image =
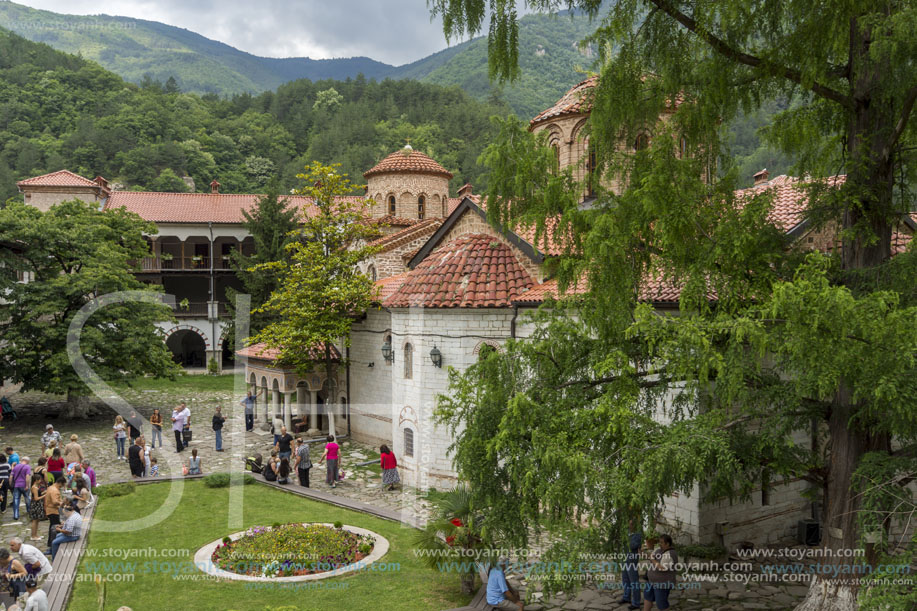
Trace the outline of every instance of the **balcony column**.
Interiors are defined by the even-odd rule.
[[[307,433],[310,436],[316,436],[320,434],[318,427],[317,391],[313,390],[310,390],[310,412],[309,429]]]
[[[270,402],[268,397],[268,393],[271,392],[266,384],[263,388],[263,398],[261,401],[263,409],[262,411],[263,415],[263,423],[268,426],[270,425],[271,419],[269,412],[270,412]]]
[[[291,435],[293,431],[292,426],[292,412],[295,401],[296,391],[284,393],[283,397],[285,402],[284,419],[283,417],[284,425]]]

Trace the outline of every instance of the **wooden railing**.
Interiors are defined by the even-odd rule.
[[[174,315],[179,318],[204,318],[208,317],[208,302],[189,302],[185,304],[178,302],[172,307]],[[218,316],[228,316],[227,304],[224,302],[218,302]]]
[[[192,256],[167,258],[150,256],[140,260],[140,269],[145,272],[176,271],[184,271],[207,272],[210,270],[210,258],[206,256]],[[231,263],[228,256],[215,257],[214,265],[214,269],[219,270],[228,270],[232,269]]]

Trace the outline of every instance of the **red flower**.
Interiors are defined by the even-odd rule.
[[[453,518],[451,521],[452,524],[457,527],[461,527],[464,526],[461,520],[457,518]]]
[[[447,545],[451,546],[454,544],[455,536],[448,536],[447,535],[446,540]]]

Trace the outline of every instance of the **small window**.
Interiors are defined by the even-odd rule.
[[[404,379],[412,379],[413,357],[413,346],[409,343],[404,346]]]
[[[393,216],[397,215],[396,214],[396,201],[394,195],[389,196],[388,203],[388,213]]]
[[[687,158],[687,150],[688,148],[687,139],[685,136],[681,136],[679,144],[679,154],[682,159]]]
[[[404,428],[404,445],[403,456],[410,457],[414,457],[414,435],[413,430],[409,428]]]
[[[642,133],[637,136],[634,145],[634,150],[637,151],[645,150],[649,145],[649,139],[647,133]]]
[[[374,283],[377,279],[377,273],[375,268],[374,265],[370,265],[368,269],[367,270],[367,275]]]
[[[425,197],[422,195],[418,197],[418,219],[424,219],[425,213]]]
[[[586,168],[587,176],[586,175],[587,183],[587,197],[595,197],[595,193],[596,191],[595,186],[597,179],[595,175],[596,167],[597,166],[595,150],[590,147],[587,158],[587,164]]]
[[[560,149],[559,142],[553,141],[551,144],[552,151],[554,156],[554,164],[553,169],[554,173],[558,173],[560,169]]]

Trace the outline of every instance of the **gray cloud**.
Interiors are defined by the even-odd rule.
[[[160,22],[184,28],[254,54],[271,57],[307,56],[313,58],[364,56],[395,65],[411,62],[446,47],[440,21],[431,22],[426,0],[339,0],[335,2],[314,0],[17,0],[31,7],[62,13],[86,15],[102,14],[126,16]]]

